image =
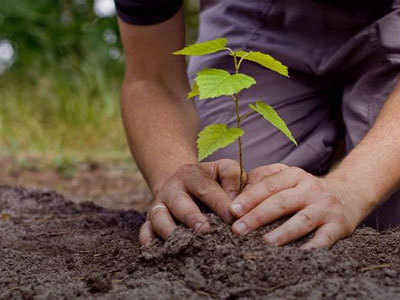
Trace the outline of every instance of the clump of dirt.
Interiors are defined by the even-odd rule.
[[[260,236],[278,225],[268,226],[243,238],[235,237],[226,225],[213,215],[208,215],[214,231],[206,235],[194,235],[190,230],[180,227],[167,242],[156,241],[150,249],[141,249],[138,243],[138,230],[145,217],[134,211],[121,211],[102,208],[89,203],[74,204],[56,193],[1,186],[0,194],[0,299],[150,299],[248,299],[252,298],[277,299],[400,299],[400,228],[379,232],[369,228],[358,229],[351,238],[341,241],[330,250],[305,251],[299,249],[297,244],[279,248],[266,246]]]

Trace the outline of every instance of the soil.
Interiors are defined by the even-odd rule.
[[[21,161],[15,156],[8,157],[0,157],[0,184],[7,185],[17,185],[32,188],[36,188],[57,190],[75,202],[80,202],[91,201],[103,207],[118,209],[134,209],[141,212],[145,212],[151,202],[151,195],[141,174],[132,162],[116,162],[90,161],[60,165],[49,165],[48,159],[35,157],[26,157]]]
[[[369,228],[358,229],[351,238],[339,242],[330,250],[325,249],[311,251],[301,250],[297,247],[303,241],[284,247],[269,247],[262,243],[261,235],[277,225],[268,226],[259,231],[242,238],[232,235],[229,228],[212,215],[208,215],[213,229],[212,233],[205,235],[195,235],[189,230],[181,226],[167,242],[156,241],[150,249],[141,249],[138,243],[138,228],[144,220],[143,215],[133,210],[116,210],[99,207],[92,203],[74,203],[54,192],[0,186],[0,299],[214,299],[400,299],[400,228],[379,232]]]

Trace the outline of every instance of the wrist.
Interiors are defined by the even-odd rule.
[[[363,189],[363,186],[356,183],[350,180],[345,176],[340,176],[339,174],[331,173],[323,178],[328,187],[338,198],[342,203],[347,210],[347,214],[351,217],[355,226],[361,223],[379,203],[377,199],[378,197],[371,195],[374,193],[369,193],[367,189]]]

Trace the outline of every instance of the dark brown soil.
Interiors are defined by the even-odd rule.
[[[101,208],[90,203],[74,204],[56,193],[0,186],[0,299],[207,299],[211,298],[236,299],[400,299],[400,228],[380,233],[368,228],[358,229],[352,237],[340,242],[331,250],[304,251],[293,245],[281,248],[269,247],[262,243],[260,235],[273,227],[267,228],[243,238],[233,237],[229,228],[210,215],[213,233],[203,236],[195,236],[188,230],[181,227],[167,243],[157,241],[151,249],[144,251],[139,247],[137,239],[139,226],[144,220],[143,216],[134,211],[121,211]]]

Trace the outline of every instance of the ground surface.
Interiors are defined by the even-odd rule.
[[[205,236],[195,236],[188,230],[182,228],[166,243],[157,242],[151,249],[143,251],[137,243],[138,227],[143,221],[143,216],[133,210],[123,211],[101,208],[90,203],[74,203],[55,193],[0,186],[0,299],[206,299],[211,298],[234,299],[252,299],[256,298],[271,299],[400,299],[400,229],[379,233],[371,229],[360,229],[349,239],[339,242],[332,250],[302,251],[294,245],[281,248],[268,247],[261,243],[260,234],[272,228],[266,228],[245,238],[234,238],[227,227],[210,215],[214,232]]]
[[[0,185],[16,185],[31,188],[37,188],[57,190],[74,202],[89,201],[93,202],[103,207],[118,209],[134,209],[140,212],[144,212],[151,201],[151,196],[143,178],[134,165],[131,159],[114,162],[110,160],[94,161],[82,161],[76,162],[71,159],[63,159],[59,160],[34,157],[26,157],[20,158],[11,156],[0,158]]]

